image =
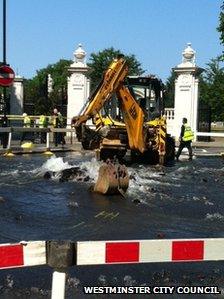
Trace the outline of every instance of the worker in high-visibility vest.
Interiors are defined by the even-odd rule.
[[[39,128],[47,128],[48,125],[47,118],[46,116],[42,114],[39,119]],[[41,143],[45,143],[46,141],[46,132],[41,132],[40,136],[41,142]]]
[[[192,145],[192,141],[194,138],[194,134],[191,128],[187,123],[187,118],[183,118],[182,123],[181,132],[179,140],[180,142],[178,151],[176,155],[176,160],[179,161],[179,156],[180,156],[183,149],[183,148],[187,147],[189,154],[189,160],[192,160],[192,156],[193,156],[192,152],[192,148],[191,143]]]
[[[63,118],[62,114],[57,110],[59,109],[54,108],[53,113],[52,120],[52,124],[54,128],[63,128]],[[63,147],[65,143],[64,133],[59,132],[55,132],[54,135],[54,143],[57,148],[58,144],[62,144]]]
[[[23,127],[31,127],[31,120],[29,116],[28,117],[27,113],[23,113],[24,120],[23,121]]]
[[[26,128],[30,128],[31,126],[31,120],[29,116],[28,117],[27,113],[23,113],[23,127]],[[31,140],[32,138],[27,138],[27,136],[29,137],[29,135],[32,135],[28,133],[30,132],[23,132],[21,139],[21,143],[26,139]]]

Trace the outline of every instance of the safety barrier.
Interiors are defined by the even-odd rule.
[[[52,287],[51,299],[62,299],[65,295],[66,273],[68,267],[86,265],[102,265],[140,263],[169,262],[192,262],[215,261],[220,261],[224,260],[224,238],[209,238],[205,239],[190,239],[138,240],[116,241],[83,241],[79,242],[63,241],[31,241],[27,242],[23,241],[15,244],[0,244],[0,269],[47,265],[53,268]]]
[[[22,121],[24,120],[24,116],[22,115],[17,115],[7,114],[6,116],[8,120],[13,120],[11,121],[17,120]],[[34,121],[38,120],[40,119],[40,115],[29,115],[29,118]],[[67,123],[71,123],[71,118],[68,118],[63,116],[62,115],[63,119],[67,120]],[[53,116],[51,115],[46,115],[45,114],[46,118],[50,119]],[[0,114],[0,118],[6,117],[2,114]]]
[[[224,137],[224,132],[196,132],[196,136],[200,136],[213,137]]]
[[[70,140],[70,141],[72,145],[72,138],[76,136],[74,128],[51,128],[53,127],[46,128],[42,128],[34,127],[36,128],[30,127],[29,128],[23,127],[2,127],[4,128],[0,128],[0,134],[3,133],[4,133],[8,134],[6,152],[11,152],[12,148],[12,134],[15,133],[25,133],[23,132],[32,133],[46,133],[46,153],[47,151],[50,155],[50,134],[53,134],[57,132],[60,133],[72,133]]]

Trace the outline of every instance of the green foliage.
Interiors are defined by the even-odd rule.
[[[52,107],[61,105],[65,98],[67,93],[67,78],[68,74],[67,67],[73,62],[69,60],[61,60],[54,64],[47,65],[47,67],[37,71],[37,75],[33,79],[25,80],[24,86],[25,96],[25,103],[34,103],[34,114],[52,114]],[[50,74],[53,80],[53,91],[48,98],[47,89],[47,75]]]
[[[170,76],[168,78],[165,84],[165,92],[164,96],[165,108],[173,108],[174,106],[174,100],[175,86],[175,82],[176,76],[174,72],[172,71]]]
[[[105,71],[114,58],[118,57],[118,56],[123,54],[120,50],[116,50],[112,47],[108,48],[103,50],[104,51],[100,51],[97,53],[92,53],[90,56],[90,61],[88,65],[91,69],[90,75],[89,76],[91,80],[91,90],[94,90],[99,83]],[[136,59],[135,55],[131,54],[132,55],[124,55],[124,57],[127,61],[129,69],[129,75],[140,75],[144,73],[144,71],[141,67],[141,66],[140,62]]]
[[[207,65],[207,67],[204,73],[200,78],[200,97],[199,99],[200,103],[203,103],[211,106],[212,116],[212,121],[223,121],[224,119],[224,67],[221,67],[222,62],[220,57],[219,57],[215,59],[211,59],[211,60]]]
[[[218,25],[217,29],[220,34],[220,42],[223,46],[224,44],[224,1],[221,6],[221,11],[219,17],[219,27]]]

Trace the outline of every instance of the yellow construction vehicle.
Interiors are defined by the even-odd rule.
[[[173,139],[167,134],[166,125],[166,121],[163,115],[163,86],[162,81],[152,76],[138,77],[128,77],[128,69],[126,60],[122,57],[114,59],[106,71],[101,82],[98,86],[96,90],[87,102],[81,114],[75,118],[75,125],[78,140],[82,142],[84,149],[96,149],[99,157],[104,160],[115,156],[119,159],[126,154],[127,150],[131,150],[131,156],[135,159],[144,158],[144,160],[154,164],[158,163],[163,164],[170,160],[174,159],[175,144]],[[94,128],[86,124],[89,119],[93,120]]]

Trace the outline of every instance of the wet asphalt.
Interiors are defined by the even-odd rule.
[[[90,192],[90,188],[96,178],[100,163],[96,161],[91,153],[70,153],[49,158],[39,155],[16,156],[12,159],[0,158],[0,196],[4,199],[0,204],[0,243],[16,242],[23,240],[118,240],[143,239],[224,237],[224,231],[224,160],[218,157],[197,157],[190,163],[183,157],[182,161],[169,167],[162,167],[143,165],[129,165],[128,170],[131,177],[128,191],[125,199],[120,196],[104,196]],[[224,279],[223,262],[208,262],[206,263],[183,263],[171,264],[167,263],[135,265],[99,266],[77,267],[69,270],[67,288],[67,298],[110,298],[109,295],[101,296],[83,295],[82,286],[93,285],[150,285],[218,285],[222,291]],[[0,298],[49,298],[50,294],[52,270],[46,266],[0,271]],[[84,172],[84,176],[90,176],[90,181],[82,182],[77,179],[67,182],[60,183],[60,171],[72,166],[79,166]],[[179,295],[164,296],[158,295],[137,295],[138,298],[180,298]],[[51,180],[46,180],[42,177],[46,171],[52,171],[56,174]],[[212,297],[204,295],[203,298],[222,298],[224,294]],[[197,295],[183,296],[181,298],[193,298]],[[136,298],[136,296],[126,295],[130,298]]]

